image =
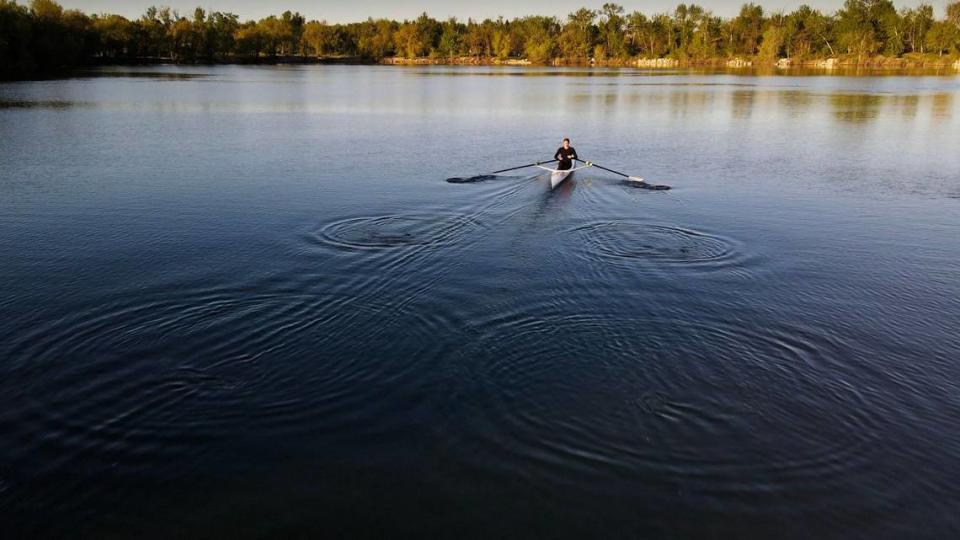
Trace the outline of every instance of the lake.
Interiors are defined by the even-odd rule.
[[[202,66],[101,69],[66,79],[0,84],[0,524],[13,538],[521,537],[568,538],[952,538],[960,530],[960,76],[762,76],[745,72],[533,68],[337,66],[263,67]],[[553,191],[539,169],[525,169],[462,184],[447,181],[550,158],[566,135],[583,158],[674,189],[647,191],[596,168],[579,171]]]

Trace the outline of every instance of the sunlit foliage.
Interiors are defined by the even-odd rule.
[[[236,14],[204,11],[201,7],[186,15],[167,8],[151,7],[136,21],[109,14],[88,15],[76,10],[66,10],[54,0],[33,0],[27,5],[10,0],[0,0],[0,77],[15,78],[98,61],[164,60],[182,63],[270,59],[280,57],[345,57],[373,61],[390,56],[443,58],[460,57],[497,58],[524,58],[533,62],[605,60],[616,61],[633,58],[671,58],[691,61],[740,57],[770,62],[783,58],[807,59],[843,56],[860,61],[878,55],[894,57],[912,54],[960,55],[960,0],[947,3],[943,19],[937,19],[930,4],[897,10],[891,0],[847,0],[835,14],[825,14],[804,4],[791,13],[769,13],[755,3],[744,4],[736,16],[725,20],[696,4],[681,3],[670,13],[646,14],[636,11],[628,13],[620,4],[606,3],[596,10],[581,7],[561,21],[553,17],[531,16],[514,19],[456,20],[439,21],[424,13],[414,20],[398,21],[375,19],[346,24],[328,24],[288,11],[256,21],[241,21]]]

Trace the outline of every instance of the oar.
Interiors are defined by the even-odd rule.
[[[656,185],[647,183],[643,178],[626,174],[621,172],[604,167],[591,162],[577,159],[588,166],[592,166],[612,173],[621,176],[634,183],[635,186],[647,189],[656,190],[667,190],[671,189],[670,186],[664,185]]]
[[[532,163],[530,164],[513,167],[493,172],[488,174],[497,174],[530,167],[541,165],[547,163],[551,163],[559,160],[554,159],[554,160],[539,162]]]
[[[513,167],[485,174],[465,178],[455,177],[446,179],[448,183],[470,183],[477,182],[489,179],[498,174],[525,168],[537,166],[547,163],[551,163],[559,160],[554,159],[549,161],[537,162],[530,164]]]
[[[604,167],[592,162],[580,160],[576,160],[589,165],[612,173],[626,178],[630,180],[646,183],[644,179],[639,177],[633,176],[617,171]]]

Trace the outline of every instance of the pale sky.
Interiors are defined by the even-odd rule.
[[[273,1],[239,0],[60,0],[66,8],[77,8],[89,13],[117,13],[130,18],[137,18],[151,5],[168,5],[184,14],[189,14],[198,6],[213,11],[224,11],[238,14],[243,19],[257,19],[287,10],[298,11],[309,19],[322,19],[331,22],[351,22],[364,20],[369,16],[401,20],[414,18],[424,11],[439,19],[455,16],[465,21],[469,16],[475,19],[495,18],[499,15],[510,18],[526,15],[553,15],[561,18],[581,7],[598,9],[605,1],[561,0],[423,0],[416,2],[381,0],[279,0]],[[763,7],[766,12],[789,11],[804,3],[829,13],[841,7],[843,0],[753,0]],[[624,0],[619,2],[627,11],[640,10],[648,15],[673,10],[680,0]],[[736,14],[744,0],[703,0],[691,2],[702,6],[720,16],[728,17]],[[942,16],[947,0],[931,0],[938,17]],[[896,7],[915,6],[923,0],[894,0]]]

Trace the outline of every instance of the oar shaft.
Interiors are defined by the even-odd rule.
[[[558,160],[554,159],[554,160],[545,161],[541,162],[537,162],[525,165],[513,167],[493,172],[489,174],[497,174],[525,168],[532,167],[543,164],[548,163],[556,162]]]
[[[592,166],[601,169],[621,176],[626,178],[630,178],[631,176],[627,174],[617,171],[598,165],[595,163],[591,163]],[[582,160],[577,160],[586,163],[588,163]]]

